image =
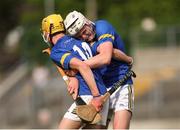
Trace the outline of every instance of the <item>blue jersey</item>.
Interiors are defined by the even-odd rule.
[[[83,60],[87,60],[88,58],[92,57],[92,54],[91,47],[85,42],[80,41],[73,38],[69,36],[65,36],[63,37],[57,41],[57,42],[53,47],[51,51],[51,55],[50,56],[51,58],[57,65],[62,67],[62,68],[67,70],[70,69],[69,64],[70,64],[70,60],[75,57],[83,61]],[[90,90],[88,86],[83,78],[80,73],[77,73],[76,76],[79,82],[79,91],[78,95],[92,95]],[[100,94],[104,94],[106,92],[106,88],[100,75],[97,70],[92,70],[94,75],[95,80]]]
[[[96,21],[94,27],[96,33],[95,38],[96,42],[92,45],[92,48],[93,52],[97,54],[97,47],[104,42],[108,41],[112,42],[114,48],[121,50],[123,52],[125,52],[125,47],[123,42],[121,38],[111,24],[104,20],[98,20],[100,21]],[[106,66],[103,66],[100,70],[102,74],[104,83],[105,83],[106,87],[109,87],[114,83],[121,79],[125,74],[128,70],[129,68],[128,64],[122,61],[116,60],[112,58],[110,64]],[[132,80],[130,77],[127,82],[125,83],[132,84]]]

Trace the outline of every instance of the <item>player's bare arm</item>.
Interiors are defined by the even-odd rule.
[[[72,58],[72,60],[70,62],[70,67],[74,69],[77,69],[80,73],[84,79],[87,83],[91,91],[93,96],[97,96],[100,95],[95,82],[94,77],[91,70],[89,66],[80,60],[76,58]]]
[[[133,63],[133,58],[127,55],[123,52],[121,50],[117,49],[114,48],[113,51],[113,55],[112,55],[114,59],[126,62],[126,63],[131,64]]]
[[[90,89],[93,97],[96,97],[100,95],[100,94],[95,81],[94,78],[93,74],[90,68],[87,64],[80,60],[76,58],[72,58],[70,62],[70,68],[78,70],[86,82]],[[92,102],[91,102],[95,107],[97,111],[100,111],[102,106],[102,102],[99,100],[101,99],[97,100],[97,98],[93,98]]]
[[[97,49],[98,53],[97,55],[85,61],[84,62],[90,66],[92,68],[96,68],[101,67],[101,66],[110,64],[112,56],[113,47],[111,42],[107,41],[107,42],[102,43],[104,44],[99,45]]]

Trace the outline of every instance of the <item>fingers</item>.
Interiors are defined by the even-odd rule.
[[[68,88],[68,92],[69,92],[71,96],[73,92],[74,94],[74,88],[70,86]]]
[[[129,65],[132,66],[133,64],[133,58],[131,57],[129,57]]]
[[[72,97],[75,101],[77,97],[77,94],[73,93],[72,92]]]
[[[68,90],[68,91],[71,96],[74,92],[74,88],[70,86],[69,85]]]
[[[102,110],[102,106],[97,106],[99,107],[95,107],[97,112],[101,111]]]
[[[71,96],[72,94],[73,99],[76,99],[78,95],[79,82],[78,81],[75,77],[70,77],[69,80],[70,78],[68,86],[68,91],[70,94]]]
[[[78,89],[77,89],[73,87],[69,86],[68,89],[69,94],[73,97],[74,101],[77,97],[78,95]]]
[[[100,111],[102,110],[102,106],[100,105],[93,105],[98,113]]]
[[[67,70],[65,71],[66,75],[71,76],[71,77],[76,75],[77,71],[75,70]]]
[[[101,111],[102,110],[103,104],[101,97],[95,97],[97,98],[93,98],[90,103],[94,106],[97,112]]]
[[[74,90],[73,99],[75,100],[77,98],[78,94],[78,89],[76,89]]]

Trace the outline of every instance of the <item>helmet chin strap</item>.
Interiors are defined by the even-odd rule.
[[[92,40],[87,42],[91,42],[95,41],[95,27],[94,29],[93,24],[90,23],[88,26],[90,28],[88,28],[91,33],[92,36],[93,34],[93,39],[90,39]]]
[[[49,38],[50,38],[50,42],[49,43],[50,47],[53,47],[54,45],[52,39],[53,35],[52,34],[52,30],[53,24],[50,24],[50,28],[49,26],[50,31]]]
[[[93,41],[97,40],[96,39],[96,34],[95,27],[92,23],[92,29],[94,36]]]

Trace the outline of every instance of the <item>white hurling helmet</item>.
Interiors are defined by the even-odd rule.
[[[73,36],[76,35],[85,24],[87,20],[86,20],[85,16],[80,13],[81,12],[74,11],[72,12],[70,12],[66,17],[64,21],[64,24],[66,29],[68,33],[69,34]]]

